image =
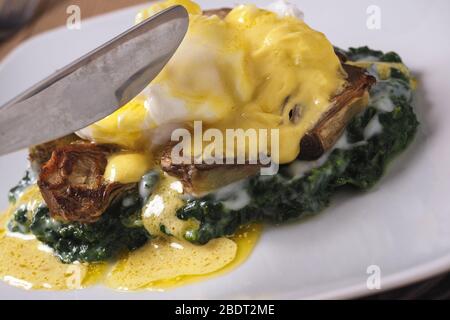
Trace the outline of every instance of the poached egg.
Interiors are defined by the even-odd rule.
[[[345,74],[331,44],[323,34],[310,28],[302,19],[304,15],[298,8],[282,0],[268,7],[271,10],[261,9],[253,5],[238,5],[223,20],[216,15],[204,16],[200,6],[189,0],[169,0],[153,5],[136,16],[137,23],[164,9],[177,4],[183,5],[190,14],[190,25],[186,36],[176,53],[150,85],[136,98],[106,118],[78,132],[82,138],[101,143],[113,143],[134,151],[151,150],[168,141],[173,128],[182,127],[191,128],[194,120],[201,120],[204,128],[217,128],[223,131],[229,128],[279,129],[279,163],[293,162],[300,151],[299,141],[329,107],[331,97],[340,91],[344,85]],[[293,111],[299,116],[292,120]]]

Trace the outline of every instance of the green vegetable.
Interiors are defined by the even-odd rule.
[[[178,218],[185,220],[193,218],[200,222],[200,228],[186,231],[185,237],[188,241],[203,244],[214,238],[233,234],[239,226],[253,222],[263,222],[278,223],[316,213],[325,208],[330,202],[331,196],[344,186],[350,186],[364,190],[373,186],[381,177],[389,161],[400,152],[404,150],[415,136],[418,122],[411,105],[412,99],[412,91],[408,77],[392,69],[391,78],[377,83],[370,92],[370,104],[364,113],[356,117],[348,127],[347,140],[355,145],[347,149],[334,149],[324,164],[310,171],[301,178],[287,177],[281,173],[271,177],[259,176],[251,178],[246,185],[246,191],[252,200],[247,205],[237,211],[227,208],[225,201],[215,199],[214,195],[188,201],[186,205],[177,211]],[[351,60],[369,59],[374,61],[401,62],[400,56],[392,52],[384,54],[380,51],[373,51],[366,47],[356,49],[352,47],[347,54]],[[365,131],[371,121],[379,121],[382,131],[365,138]],[[393,110],[385,111],[390,106]]]
[[[8,199],[10,203],[15,203],[20,196],[22,195],[24,190],[29,186],[35,183],[36,183],[36,177],[34,173],[33,173],[31,169],[27,169],[24,176],[18,183],[15,187],[11,188],[8,194]]]
[[[355,143],[364,140],[364,133],[365,129],[369,123],[374,117],[377,113],[377,109],[373,107],[368,107],[363,114],[359,116],[354,118],[352,122],[347,126],[346,131],[347,138],[350,143]]]
[[[142,202],[137,194],[130,194],[107,210],[97,222],[91,224],[75,223],[68,223],[56,220],[50,216],[48,208],[44,205],[40,206],[33,215],[27,214],[26,208],[19,207],[10,223],[9,227],[11,231],[24,233],[31,232],[39,240],[53,249],[56,256],[64,263],[70,263],[75,261],[86,262],[96,262],[103,261],[113,258],[125,250],[133,250],[146,243],[150,236],[142,225],[140,214]]]
[[[13,232],[17,232],[25,234],[30,232],[30,223],[31,223],[28,217],[28,212],[27,207],[26,205],[22,205],[18,208],[17,208],[8,224],[8,229]]]
[[[347,52],[340,50],[340,51],[345,53],[349,60],[354,61],[368,60],[371,61],[389,62],[398,63],[402,63],[400,56],[394,52],[390,52],[384,53],[381,51],[373,50],[366,46],[355,48],[350,48]]]
[[[155,170],[151,170],[142,177],[140,182],[139,185],[139,192],[143,200],[144,204],[146,202],[157,185],[160,179],[159,172]]]
[[[173,236],[168,230],[164,224],[160,224],[160,231],[164,234],[168,236]]]

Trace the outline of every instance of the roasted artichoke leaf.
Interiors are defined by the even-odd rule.
[[[188,163],[175,164],[172,160],[171,152],[172,150],[172,145],[168,145],[163,151],[160,162],[162,170],[178,179],[182,182],[184,188],[184,192],[194,195],[201,195],[231,183],[257,174],[261,168],[260,164],[202,164],[195,164],[193,160]],[[225,163],[226,159],[222,161]]]
[[[136,185],[106,182],[103,176],[106,168],[108,155],[116,150],[113,146],[84,142],[65,145],[54,149],[51,157],[42,167],[39,176],[38,185],[52,217],[66,221],[89,223],[97,221],[106,209],[117,199],[119,195]]]
[[[300,141],[300,151],[299,158],[302,160],[316,160],[334,145],[350,122],[354,117],[365,109],[368,103],[368,93],[373,84],[376,82],[375,78],[367,73],[363,68],[353,66],[343,63],[343,68],[347,74],[347,81],[346,86],[343,91],[334,97],[331,101],[332,105],[330,108],[315,125]]]
[[[50,159],[53,152],[56,148],[64,146],[78,141],[83,141],[75,134],[71,134],[45,143],[29,147],[29,159],[33,169],[36,169],[36,171],[39,171],[43,164],[47,162]]]

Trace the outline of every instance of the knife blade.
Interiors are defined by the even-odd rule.
[[[175,52],[187,32],[189,20],[187,11],[181,6],[174,6],[163,11],[133,27],[101,46],[68,65],[24,92],[0,108],[0,155],[15,151],[25,147],[49,141],[74,132],[87,126],[109,115],[139,94],[157,75]]]

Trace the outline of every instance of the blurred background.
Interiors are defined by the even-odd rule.
[[[67,15],[66,10],[69,5],[78,5],[81,9],[82,19],[87,18],[112,11],[127,7],[149,2],[152,0],[0,0],[0,61],[13,49],[25,40],[44,31],[64,25],[67,19]],[[450,299],[450,274],[438,276],[428,280],[402,288],[401,288],[365,298],[372,299]]]
[[[130,6],[150,2],[150,0],[0,0],[0,61],[9,52],[21,42],[36,34],[66,24],[67,16],[66,10],[69,5],[78,5],[81,9],[82,18],[86,18],[116,10]]]

